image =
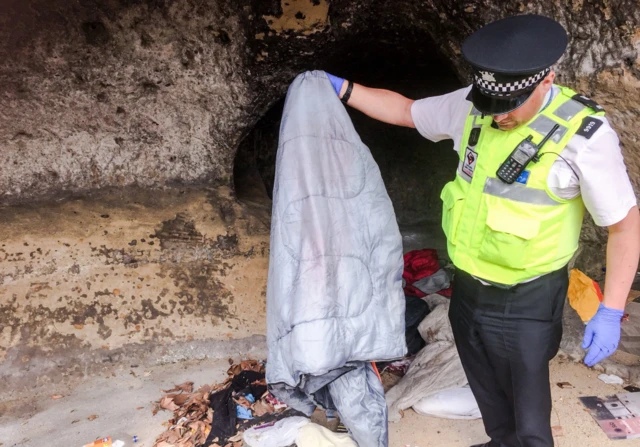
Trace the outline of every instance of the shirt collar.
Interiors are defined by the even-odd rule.
[[[543,104],[541,108],[538,112],[538,114],[540,113],[549,106],[549,105],[553,100],[557,93],[557,87],[553,84],[551,87],[545,96],[545,97],[542,104]]]

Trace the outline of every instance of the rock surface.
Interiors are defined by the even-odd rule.
[[[603,0],[562,2],[530,1],[505,2],[472,0],[462,2],[402,0],[366,1],[344,0],[217,0],[203,3],[195,0],[82,0],[74,3],[57,0],[8,1],[0,5],[0,108],[3,124],[0,130],[0,203],[9,203],[107,187],[131,185],[158,187],[170,184],[232,184],[234,156],[241,142],[267,110],[284,95],[293,76],[306,69],[322,68],[360,80],[369,78],[347,66],[361,58],[353,45],[370,48],[373,53],[383,43],[415,56],[415,61],[433,61],[436,52],[446,59],[464,84],[469,74],[460,56],[460,43],[469,33],[485,23],[510,14],[539,13],[557,18],[570,32],[570,47],[558,66],[559,81],[590,96],[604,105],[620,136],[631,176],[637,187],[640,176],[638,133],[640,70],[640,12],[634,0]],[[588,223],[578,264],[594,275],[602,264],[604,235]],[[377,69],[383,75],[394,62],[385,59]],[[417,87],[408,92],[417,98],[425,93]],[[427,68],[439,70],[441,65],[435,63]]]

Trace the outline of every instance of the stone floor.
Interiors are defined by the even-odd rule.
[[[152,415],[153,402],[161,397],[162,391],[187,380],[195,382],[196,386],[223,380],[229,364],[227,358],[220,360],[193,360],[153,366],[146,366],[131,364],[115,366],[111,371],[85,378],[68,389],[42,390],[29,398],[1,402],[0,407],[0,441],[3,447],[79,447],[100,437],[109,435],[130,438],[135,434],[139,441],[131,447],[152,447],[156,436],[165,430],[163,424],[171,415],[167,411]],[[633,445],[639,441],[610,441],[578,401],[578,396],[605,395],[624,392],[621,385],[607,385],[597,379],[598,373],[579,364],[555,358],[551,366],[552,383],[569,382],[576,388],[566,390],[552,385],[554,408],[551,422],[557,435],[556,445],[562,447],[599,447]],[[389,426],[391,447],[464,447],[486,440],[481,421],[452,420],[423,417],[408,409],[402,421]],[[256,358],[265,353],[258,349],[252,355]],[[53,393],[62,395],[58,400],[50,398]]]
[[[621,342],[619,348],[625,352],[640,356],[640,303],[636,302],[627,303],[626,311],[629,315],[629,320],[622,325],[622,331]]]

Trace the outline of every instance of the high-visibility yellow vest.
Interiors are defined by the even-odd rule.
[[[567,201],[556,196],[548,189],[547,180],[550,169],[569,140],[595,115],[605,115],[602,111],[597,112],[575,98],[584,99],[568,88],[560,87],[560,91],[547,107],[528,122],[513,130],[503,131],[491,126],[493,119],[490,115],[483,117],[473,106],[467,119],[459,153],[460,157],[456,178],[445,186],[441,194],[443,205],[443,228],[447,238],[449,255],[455,266],[479,278],[492,282],[509,285],[557,270],[567,264],[577,249],[585,207],[580,197]],[[539,152],[540,159],[537,163],[531,162],[518,180],[512,184],[503,183],[496,175],[496,171],[521,141],[531,135],[533,143],[539,143],[557,122],[560,126]]]

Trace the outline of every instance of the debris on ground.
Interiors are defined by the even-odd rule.
[[[639,388],[635,386],[630,385],[623,388],[629,392],[640,392],[640,388]]]
[[[335,433],[320,425],[313,423],[308,423],[299,429],[298,435],[296,439],[296,445],[299,447],[326,447],[330,446],[335,447],[357,447],[357,445],[353,439],[347,434],[343,433]]]
[[[267,389],[265,375],[265,365],[263,361],[246,360],[237,364],[232,363],[227,373],[228,377],[223,383],[204,385],[194,391],[193,382],[182,383],[169,390],[163,390],[166,394],[155,403],[153,415],[164,409],[173,412],[173,417],[166,422],[167,430],[157,438],[154,447],[238,447],[242,445],[242,433],[252,427],[272,423],[291,416],[302,415],[276,399]]]
[[[113,445],[111,437],[105,437],[88,444],[86,444],[82,447],[112,447]]]
[[[601,374],[598,376],[598,380],[599,379],[605,383],[610,384],[622,384],[624,383],[623,379],[618,376],[611,374],[609,375],[605,374]]]
[[[555,437],[560,437],[564,436],[563,430],[562,426],[553,426],[551,427],[552,431],[552,436]]]
[[[92,416],[91,414],[88,418],[89,421],[92,421],[98,418],[98,416],[94,414]]]
[[[279,421],[275,423],[267,424],[253,427],[244,432],[243,438],[246,444],[250,447],[275,447],[288,446],[294,444],[298,435],[300,428],[309,423],[309,419],[305,417],[291,417]]]
[[[392,362],[384,362],[376,363],[376,366],[380,373],[381,379],[385,393],[399,382],[406,373],[414,357],[410,357]]]
[[[558,382],[557,385],[559,388],[564,389],[571,389],[575,387],[571,384],[572,383],[567,382]]]
[[[427,344],[417,355],[411,364],[405,376],[393,387],[386,394],[386,400],[389,411],[389,422],[395,422],[401,419],[401,411],[412,407],[427,397],[435,395],[440,392],[464,387],[468,383],[454,343],[452,330],[449,322],[448,315],[450,300],[436,293],[425,298],[431,310],[429,314],[420,324],[418,329]],[[465,412],[461,412],[459,416],[465,416]]]
[[[413,405],[414,411],[420,415],[434,417],[450,419],[479,419],[482,417],[476,400],[468,385],[458,388],[447,389],[426,397]]]
[[[621,393],[613,396],[601,397],[591,396],[578,398],[608,437],[613,440],[628,439],[635,439],[640,438],[640,394],[636,393]]]

